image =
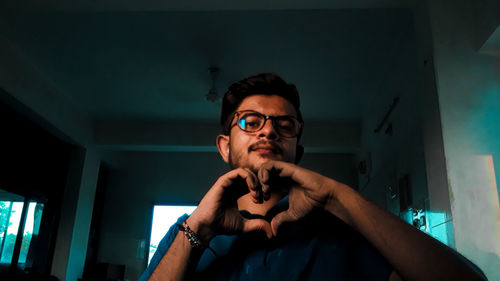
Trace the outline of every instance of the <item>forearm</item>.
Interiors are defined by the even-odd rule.
[[[163,256],[148,280],[154,281],[175,280],[185,280],[187,276],[195,270],[204,249],[199,249],[193,248],[183,231],[178,231],[177,235],[176,235],[165,254]],[[187,218],[185,222],[189,225],[190,229],[196,233],[200,231],[199,223],[191,217]],[[202,241],[210,241],[212,236],[203,237]]]
[[[334,187],[338,190],[326,209],[336,215],[363,235],[394,267],[397,272],[406,280],[484,280],[474,269],[452,250],[431,237],[416,229],[395,216],[365,199],[355,191],[344,185]]]
[[[184,280],[189,272],[195,268],[201,256],[202,250],[192,248],[189,241],[185,237],[183,232],[179,231],[179,232],[168,250],[163,257],[149,279],[151,281]]]

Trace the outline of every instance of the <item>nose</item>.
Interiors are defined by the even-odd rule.
[[[264,125],[262,128],[259,132],[259,137],[264,137],[268,139],[276,139],[278,136],[278,134],[274,127],[273,121],[270,119],[266,119]]]

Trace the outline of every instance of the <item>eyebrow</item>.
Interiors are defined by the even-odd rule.
[[[298,119],[298,117],[292,114],[273,115],[264,114],[264,113],[254,110],[249,109],[247,110],[238,110],[234,112],[234,114],[238,113],[247,112],[253,112],[261,114],[265,116],[278,117],[282,117],[286,116],[293,117],[297,119]]]

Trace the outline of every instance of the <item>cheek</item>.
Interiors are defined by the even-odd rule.
[[[248,145],[249,138],[244,135],[240,134],[233,133],[230,137],[230,143],[229,143],[231,151],[233,154],[237,154],[241,155],[248,150],[249,143]]]
[[[284,157],[287,159],[283,159],[289,162],[293,162],[295,160],[296,154],[296,143],[291,143],[284,147]]]
[[[241,140],[232,139],[234,140],[230,142],[230,151],[229,156],[232,160],[237,162],[237,161],[243,159],[241,158],[246,156],[248,148]]]

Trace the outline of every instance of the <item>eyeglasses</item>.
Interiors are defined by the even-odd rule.
[[[292,138],[297,136],[301,131],[303,123],[293,116],[286,115],[280,116],[271,116],[265,115],[255,111],[240,111],[235,113],[234,115],[237,119],[236,125],[243,131],[251,133],[256,132],[262,129],[269,118],[271,120],[274,128],[280,136],[288,138]]]

